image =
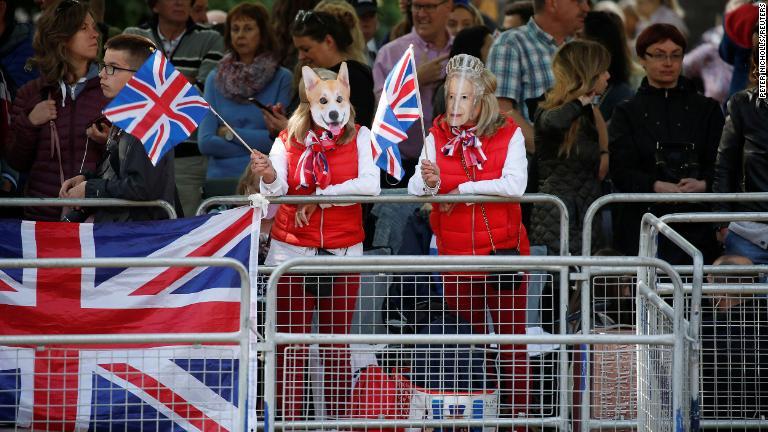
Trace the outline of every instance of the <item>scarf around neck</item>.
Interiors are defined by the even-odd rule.
[[[261,54],[255,57],[251,64],[246,64],[241,62],[236,59],[233,53],[228,53],[219,63],[215,81],[217,87],[225,97],[232,99],[241,103],[245,103],[249,97],[254,97],[265,87],[271,82],[279,65],[275,59],[269,54]]]
[[[327,160],[326,152],[335,150],[339,136],[333,136],[328,130],[322,130],[319,135],[314,131],[310,129],[304,141],[305,149],[299,159],[295,173],[295,179],[298,184],[297,189],[310,187],[311,184],[323,189],[330,185],[331,177],[330,167]]]
[[[451,129],[446,135],[448,138],[446,142],[440,149],[444,156],[453,157],[457,154],[455,149],[460,148],[468,167],[477,166],[478,169],[482,170],[482,163],[488,159],[483,151],[481,142],[475,134],[476,127],[464,128],[466,127],[455,127],[447,126]]]

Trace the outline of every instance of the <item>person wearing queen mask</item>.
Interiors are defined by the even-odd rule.
[[[518,197],[524,193],[527,181],[527,165],[523,135],[519,126],[511,119],[500,113],[495,96],[496,80],[478,58],[461,53],[448,61],[445,91],[446,113],[437,117],[429,131],[415,174],[409,179],[408,192],[415,195],[462,194],[477,194]],[[485,203],[481,204],[441,204],[433,207],[429,222],[436,236],[438,255],[529,254],[529,244],[518,203]],[[487,333],[486,317],[490,314],[496,334],[524,334],[527,287],[524,275],[515,275],[514,283],[499,283],[486,274],[443,274],[445,304],[460,317],[470,323],[475,333]],[[529,374],[524,345],[502,345],[500,354],[501,412],[514,416],[526,410]]]
[[[288,128],[279,133],[268,156],[258,152],[252,153],[250,168],[253,174],[261,178],[259,191],[266,196],[297,195],[378,195],[380,191],[378,169],[373,162],[370,133],[366,127],[355,124],[353,108],[350,103],[349,77],[346,63],[342,63],[338,75],[328,70],[303,67],[299,91],[300,104],[288,121]],[[282,204],[275,216],[271,231],[272,241],[264,264],[276,265],[294,257],[321,255],[362,256],[364,235],[361,204]],[[332,282],[312,284],[308,277],[284,277],[277,285],[277,332],[311,333],[313,314],[318,310],[318,332],[323,333],[345,334],[349,332],[360,284],[359,275],[334,275]],[[319,418],[339,418],[349,412],[352,378],[348,349],[343,345],[321,347],[320,358],[324,372],[323,390],[314,400],[324,399],[324,403],[316,404]],[[285,345],[278,352],[277,395],[281,418],[289,420],[303,419],[304,381],[306,352],[294,350],[284,373],[282,368],[286,362]]]

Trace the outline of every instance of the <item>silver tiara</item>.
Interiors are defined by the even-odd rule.
[[[476,57],[466,54],[459,54],[449,59],[449,60],[446,66],[446,75],[461,73],[466,73],[478,76],[482,75],[484,69],[484,65],[482,61]]]

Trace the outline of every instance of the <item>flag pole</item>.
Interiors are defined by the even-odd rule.
[[[431,161],[429,157],[427,144],[426,143],[426,131],[424,123],[424,113],[422,105],[420,96],[420,92],[418,80],[418,75],[415,73],[416,71],[415,53],[413,50],[413,44],[409,44],[409,49],[411,52],[411,61],[413,65],[414,71],[416,92],[417,101],[420,113],[421,113],[420,118],[419,116],[421,126],[422,134],[422,140],[424,152],[427,159]]]
[[[211,111],[224,125],[226,127],[231,131],[234,137],[246,148],[249,153],[257,153],[256,149],[252,149],[226,121],[218,114],[212,106],[209,107]]]

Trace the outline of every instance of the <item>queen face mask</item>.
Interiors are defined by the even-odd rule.
[[[453,127],[458,127],[476,122],[479,115],[479,102],[483,89],[481,76],[483,68],[482,61],[472,56],[461,54],[450,59],[447,66],[447,74],[445,88],[446,113],[445,118],[447,123]]]

